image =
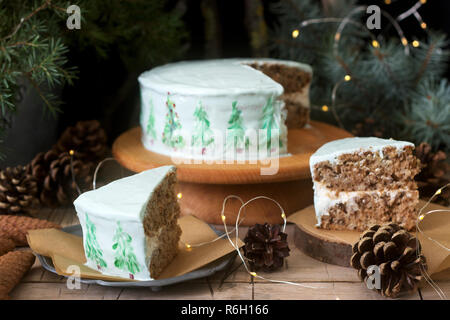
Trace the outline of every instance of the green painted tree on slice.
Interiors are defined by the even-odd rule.
[[[210,123],[206,112],[203,107],[201,102],[199,102],[197,107],[194,113],[195,121],[194,129],[192,139],[192,146],[197,146],[202,147],[202,154],[204,154],[207,146],[214,142],[213,132],[210,128]]]
[[[163,131],[162,138],[163,143],[171,147],[176,148],[182,148],[184,145],[184,140],[181,135],[176,133],[176,131],[182,128],[180,121],[179,123],[178,115],[175,111],[176,104],[170,99],[169,95],[168,95],[166,103],[168,110],[165,121],[165,126]]]
[[[122,270],[126,270],[130,273],[129,277],[134,280],[134,274],[138,273],[141,269],[133,250],[131,243],[133,238],[121,228],[120,221],[117,221],[117,228],[114,234],[113,239],[113,244],[112,248],[115,252],[114,259],[114,263],[115,267]]]
[[[260,148],[267,148],[267,150],[271,150],[271,145],[272,129],[280,129],[278,123],[275,118],[275,113],[273,97],[269,97],[269,98],[263,108],[262,122],[261,129],[266,130],[266,137],[259,142]],[[282,143],[279,138],[279,146],[282,147]]]
[[[155,122],[154,110],[153,99],[150,98],[149,114],[148,119],[147,126],[146,130],[148,135],[149,135],[154,139],[156,139]]]
[[[96,227],[89,218],[87,214],[85,215],[86,223],[86,234],[84,242],[84,245],[87,257],[92,260],[97,264],[97,268],[100,270],[107,267],[107,264],[103,258],[103,252],[100,247],[97,241],[96,232]]]
[[[242,147],[244,144],[245,135],[245,131],[243,125],[243,119],[241,113],[243,112],[237,108],[237,100],[232,103],[232,112],[230,117],[228,121],[229,127],[228,125],[227,143],[227,147],[235,148],[237,152],[243,152]],[[245,147],[248,147],[249,143],[248,138],[245,142]]]

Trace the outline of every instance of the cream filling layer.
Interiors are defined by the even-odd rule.
[[[343,204],[347,208],[353,208],[357,209],[359,207],[356,201],[365,195],[389,196],[392,201],[394,200],[399,192],[405,192],[406,196],[413,198],[417,192],[417,190],[403,189],[390,190],[358,191],[337,192],[326,187],[321,183],[314,182],[314,204],[317,222],[316,226],[320,226],[322,216],[329,215],[328,209],[338,204]]]

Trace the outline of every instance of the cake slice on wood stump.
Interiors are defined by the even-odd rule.
[[[340,230],[357,230],[362,231],[374,224],[394,222],[409,230],[414,228],[417,216],[416,207],[418,203],[419,196],[414,178],[420,171],[420,162],[413,154],[414,144],[407,142],[374,138],[347,138],[327,143],[320,148],[310,157],[310,166],[314,187],[314,203],[317,220],[317,226],[327,229]]]
[[[88,267],[95,269],[104,274],[138,280],[151,280],[157,278],[177,254],[181,230],[177,222],[180,212],[175,190],[176,180],[176,169],[172,166],[163,166],[115,181],[95,190],[86,192],[79,196],[74,203],[83,231],[83,243]]]

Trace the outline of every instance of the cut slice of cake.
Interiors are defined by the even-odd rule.
[[[83,231],[83,241],[87,266],[107,275],[116,276],[139,280],[149,280],[157,278],[177,254],[181,230],[177,222],[180,212],[175,190],[176,180],[176,168],[172,166],[164,166],[114,181],[100,188],[81,194],[74,203]]]
[[[317,220],[317,226],[328,229],[341,230],[349,229],[362,231],[374,224],[394,222],[410,230],[414,228],[416,219],[416,207],[418,203],[419,196],[414,178],[420,171],[420,162],[413,154],[414,144],[407,142],[373,138],[347,138],[327,143],[320,148],[310,157],[310,166],[314,187],[314,203]]]
[[[280,97],[285,103],[287,114],[286,124],[289,129],[296,129],[303,128],[309,121],[310,108],[309,91],[312,78],[312,68],[308,65],[290,61],[286,61],[271,59],[258,59],[248,64],[253,68],[262,72],[273,80],[282,85],[284,89],[283,95]]]

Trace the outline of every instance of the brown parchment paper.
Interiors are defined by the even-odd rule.
[[[450,247],[450,212],[437,212],[426,216],[419,225],[423,233],[418,233],[418,237],[422,245],[423,253],[426,258],[428,266],[428,272],[433,278],[446,279],[450,279],[450,252],[438,244],[434,241],[427,239],[430,237],[446,247]],[[310,206],[289,216],[288,221],[296,224],[302,229],[315,236],[332,242],[352,245],[359,239],[360,231],[338,231],[322,229],[315,226],[316,220],[314,206]],[[449,210],[449,208],[434,204],[430,204],[424,209],[423,213],[433,210]],[[420,209],[425,205],[426,201],[420,200],[418,207]]]
[[[235,250],[226,238],[198,247],[187,249],[184,243],[193,244],[207,242],[217,238],[217,235],[207,224],[193,216],[184,216],[179,219],[178,222],[182,230],[181,240],[179,245],[180,249],[178,254],[171,263],[157,279],[162,279],[174,277],[182,275],[199,268]],[[39,230],[30,230],[27,236],[29,245],[33,251],[44,256],[51,257],[57,274],[69,276],[74,274],[71,265],[79,266],[82,278],[96,279],[110,281],[130,281],[130,279],[104,275],[97,271],[89,268],[84,265],[86,261],[81,237],[75,236],[56,229],[41,229]],[[243,243],[239,240],[238,245],[242,247]]]

